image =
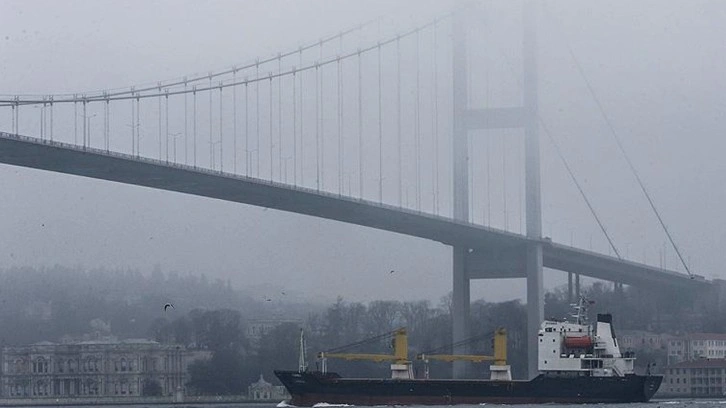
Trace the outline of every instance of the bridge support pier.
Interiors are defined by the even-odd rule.
[[[580,297],[580,274],[576,273],[575,276],[575,299],[579,299]]]
[[[453,280],[452,303],[452,315],[453,331],[452,336],[455,345],[459,341],[470,337],[470,281],[467,268],[468,248],[460,247],[453,247]],[[466,362],[462,361],[453,362],[453,378],[466,378]],[[458,345],[453,349],[453,354],[469,354],[468,345]]]
[[[541,244],[530,244],[527,249],[527,321],[527,342],[528,364],[528,374],[529,378],[534,378],[538,372],[538,334],[541,323],[544,319],[544,298],[543,279],[542,248]]]
[[[537,4],[531,0],[523,2],[523,101],[525,113],[525,192],[526,214],[526,234],[531,240],[527,248],[526,274],[527,278],[527,298],[528,374],[529,378],[534,378],[538,373],[538,335],[539,327],[544,318],[543,259],[541,223],[540,158],[538,128],[539,130],[538,103],[536,21],[535,11]]]
[[[580,274],[571,272],[568,272],[568,303],[572,304],[578,299],[580,298]],[[574,276],[574,283],[573,280],[573,274]]]
[[[567,300],[569,304],[573,303],[573,274],[570,272],[567,273],[568,277],[568,295]]]
[[[454,14],[452,31],[453,127],[453,216],[458,221],[469,222],[468,130],[477,129],[506,128],[516,127],[524,128],[525,138],[525,175],[526,235],[530,240],[523,252],[525,275],[527,279],[527,298],[528,376],[532,378],[537,375],[538,330],[544,316],[543,275],[543,252],[541,238],[540,168],[538,129],[538,112],[535,7],[534,1],[528,0],[523,3],[523,105],[521,109],[495,109],[473,110],[468,105],[467,62],[467,43],[465,11],[461,9]],[[469,281],[472,277],[467,271],[468,248],[453,248],[453,294],[452,339],[454,343],[464,340],[470,331],[470,290]],[[454,363],[453,378],[462,378],[465,374],[463,363]],[[467,353],[466,346],[456,348],[455,353]]]
[[[452,20],[453,28],[452,43],[453,73],[453,210],[454,219],[465,222],[469,222],[468,161],[468,130],[465,117],[468,107],[466,35],[463,10],[456,12]],[[466,266],[470,248],[462,247],[453,247],[453,254],[452,327],[452,338],[454,345],[469,337],[470,329],[470,284]],[[466,362],[454,362],[452,374],[453,378],[465,378]],[[456,354],[468,354],[468,345],[461,345],[452,351]]]

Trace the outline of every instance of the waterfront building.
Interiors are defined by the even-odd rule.
[[[699,360],[685,361],[668,366],[665,370],[664,378],[657,396],[664,397],[723,397],[726,383],[726,360],[722,359],[697,359]]]
[[[618,334],[618,340],[621,347],[627,350],[647,350],[651,351],[662,350],[666,350],[668,343],[673,337],[672,335],[657,333],[641,330],[621,330]]]
[[[674,338],[668,340],[668,364],[672,365],[680,362],[701,359],[722,359],[726,358],[726,334],[710,333],[693,333],[685,336]]]
[[[263,376],[261,373],[259,380],[248,387],[248,399],[257,401],[264,400],[280,400],[280,401],[291,398],[287,392],[284,386],[275,386],[264,380]]]
[[[4,398],[44,398],[115,397],[153,395],[172,395],[183,390],[187,381],[188,363],[198,357],[179,345],[167,345],[144,339],[129,339],[119,341],[112,337],[108,338],[68,343],[39,342],[31,345],[3,347],[0,368],[0,394]]]

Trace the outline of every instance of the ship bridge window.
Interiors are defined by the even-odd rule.
[[[603,366],[603,361],[601,360],[582,360],[581,363],[581,368],[584,369],[591,369],[602,368]]]

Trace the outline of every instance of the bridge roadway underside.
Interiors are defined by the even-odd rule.
[[[82,149],[74,146],[0,133],[0,163],[130,184],[264,207],[324,218],[441,242],[447,245],[471,248],[466,260],[467,274],[471,279],[502,278],[525,278],[525,248],[530,240],[521,235],[400,208],[299,187],[159,161],[112,153],[96,149]],[[553,243],[543,240],[543,261],[545,267],[610,281],[639,286],[679,286],[685,288],[704,289],[710,286],[710,281],[689,278],[683,274]]]

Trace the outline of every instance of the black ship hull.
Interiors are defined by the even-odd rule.
[[[363,405],[438,405],[491,403],[508,404],[543,403],[617,403],[646,402],[655,394],[662,380],[662,376],[627,375],[623,377],[553,377],[541,375],[529,381],[452,380],[428,379],[362,379],[342,378],[334,373],[283,371],[274,372],[292,396],[291,404],[297,406],[311,406],[317,403]]]

